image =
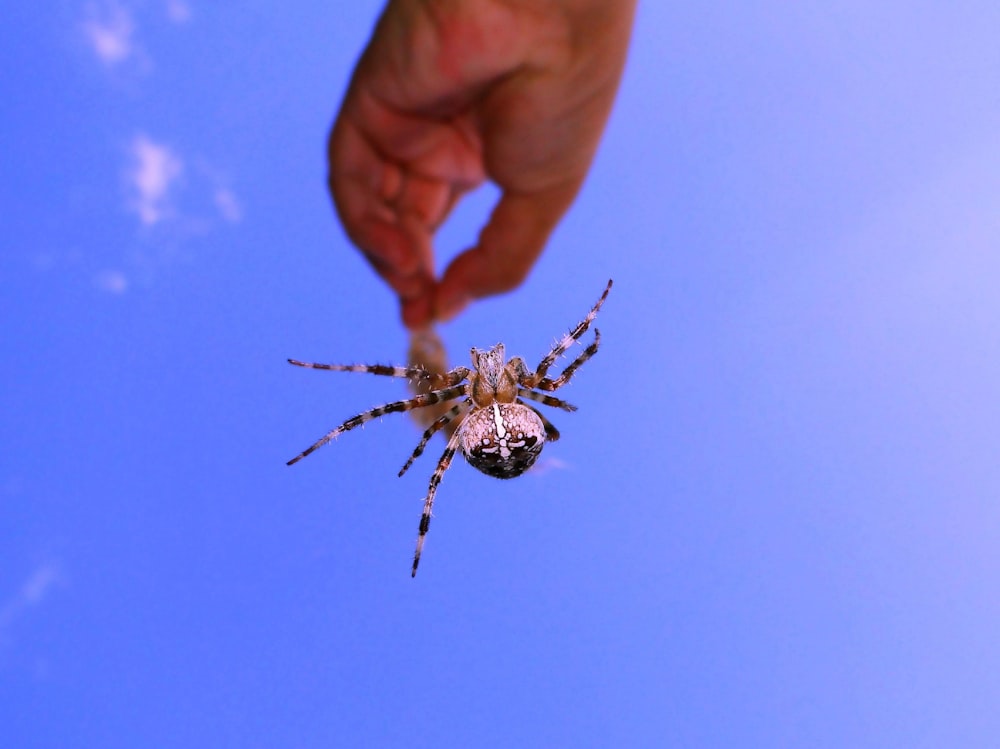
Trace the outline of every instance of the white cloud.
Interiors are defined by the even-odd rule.
[[[212,230],[220,220],[229,224],[239,224],[244,218],[244,208],[235,191],[227,185],[227,179],[202,158],[183,158],[175,149],[141,132],[134,136],[127,146],[128,163],[123,174],[129,211],[136,215],[143,227],[168,226],[182,236],[199,235]],[[122,293],[127,287],[127,279],[108,270],[96,277],[98,287],[113,293]]]
[[[154,141],[145,134],[140,133],[134,137],[129,147],[131,163],[125,175],[129,197],[129,206],[138,216],[141,223],[147,226],[153,226],[174,214],[173,199],[173,189],[185,170],[183,162],[168,146]]]
[[[191,10],[189,5],[183,0],[167,0],[166,7],[168,18],[175,23],[185,23],[191,19]]]
[[[233,191],[228,188],[223,187],[219,187],[215,190],[214,197],[214,202],[217,209],[222,218],[231,223],[239,223],[243,217],[243,208]]]
[[[16,619],[29,609],[38,605],[44,600],[54,585],[60,581],[62,577],[58,563],[50,561],[43,564],[34,571],[22,584],[17,592],[0,606],[0,636],[3,636]]]
[[[129,282],[125,273],[119,270],[107,269],[97,274],[94,280],[97,287],[101,290],[111,294],[118,295],[124,294],[128,290]]]
[[[95,3],[88,4],[86,12],[88,17],[82,24],[83,32],[95,54],[105,65],[114,66],[134,56],[137,50],[134,39],[135,25],[131,12],[126,8],[116,2],[104,2],[99,5]]]

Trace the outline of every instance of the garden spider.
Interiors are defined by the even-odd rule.
[[[534,372],[529,370],[520,356],[505,362],[505,346],[500,342],[488,350],[471,349],[472,368],[457,367],[444,374],[432,372],[422,366],[346,365],[312,363],[289,359],[289,363],[300,367],[338,371],[361,372],[425,382],[431,389],[420,395],[377,407],[348,419],[287,463],[292,465],[345,432],[390,413],[407,411],[461,398],[459,402],[432,423],[400,471],[401,477],[423,451],[434,434],[456,420],[462,420],[452,434],[431,478],[420,522],[411,574],[415,577],[428,530],[436,491],[456,452],[460,450],[471,465],[486,474],[503,479],[518,477],[535,463],[546,440],[555,442],[560,433],[537,408],[525,402],[530,401],[572,412],[577,407],[546,393],[557,390],[568,382],[579,368],[598,351],[600,332],[595,328],[593,342],[554,379],[547,377],[548,369],[589,329],[613,285],[610,279],[604,292],[584,319],[560,340],[542,360]]]

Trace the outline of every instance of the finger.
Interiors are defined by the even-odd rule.
[[[340,119],[330,136],[330,189],[346,232],[375,270],[399,296],[405,320],[419,324],[427,319],[433,285],[433,255],[431,237],[435,227],[442,222],[456,200],[448,186],[408,174],[391,162],[385,160],[349,119]]]
[[[403,180],[400,168],[383,158],[350,119],[343,117],[338,119],[331,133],[328,146],[329,170],[328,181],[335,206],[348,235],[369,259],[380,274],[395,273],[408,276],[423,272],[429,274],[431,270],[430,258],[421,257],[420,248],[413,244],[400,222],[398,213],[387,200],[400,191]]]
[[[399,296],[404,323],[409,327],[421,327],[431,322],[431,295],[434,283],[432,237],[462,195],[476,179],[440,180],[425,176],[386,157],[361,125],[352,118],[357,109],[346,103],[329,139],[329,183],[334,202],[348,236],[358,247],[375,270]]]
[[[480,133],[470,118],[461,116],[443,119],[421,114],[409,114],[394,110],[370,97],[363,97],[358,116],[367,126],[369,138],[378,150],[396,162],[406,164],[411,172],[433,179],[444,181],[466,190],[476,187],[485,179]]]
[[[348,121],[361,131],[369,145],[383,160],[405,165],[407,172],[450,183],[468,190],[481,183],[485,179],[480,129],[471,117],[459,115],[441,116],[421,111],[408,111],[390,103],[369,89],[378,85],[373,80],[351,86],[337,119]]]
[[[502,196],[480,236],[477,245],[457,256],[450,264],[434,293],[434,317],[439,320],[447,320],[455,316],[472,300],[509,291],[521,284],[540,255],[551,232],[571,203],[580,186],[580,180],[537,193],[523,194],[508,192]]]
[[[400,309],[402,321],[407,328],[412,331],[424,329],[430,326],[433,321],[433,313],[432,298],[433,285],[425,295],[408,299],[400,299]]]
[[[444,222],[458,198],[465,190],[447,183],[432,179],[428,179],[412,173],[404,173],[400,188],[391,205],[401,220],[408,219],[412,220],[416,227],[428,235],[432,235],[437,228]]]
[[[405,244],[405,252],[416,259],[412,265],[392,264],[385,261],[382,253],[364,251],[362,254],[376,272],[398,293],[403,296],[413,296],[415,292],[407,292],[407,284],[429,284],[433,278],[431,239],[426,230],[410,217],[402,217],[398,223],[389,225],[378,222],[367,222],[363,224],[357,236],[359,245],[385,248]]]

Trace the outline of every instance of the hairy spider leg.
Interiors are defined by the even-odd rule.
[[[518,387],[518,396],[538,402],[551,407],[559,408],[565,411],[572,412],[578,410],[577,407],[561,399],[542,393],[537,392],[523,387]]]
[[[467,387],[463,384],[434,391],[405,400],[398,401],[375,408],[352,417],[325,435],[311,446],[286,463],[292,465],[337,437],[341,434],[389,413],[402,412],[456,398],[464,394]]]
[[[541,361],[533,374],[520,384],[534,388],[544,379],[549,369],[559,357],[563,355],[575,341],[579,339],[587,330],[597,315],[601,307],[606,299],[613,284],[613,280],[609,280],[604,292],[587,315],[575,328],[565,335]]]
[[[420,522],[418,536],[411,573],[411,577],[415,577],[431,519],[433,504],[437,488],[450,465],[458,446],[461,434],[461,430],[456,430],[449,440],[446,447],[430,480],[428,492],[426,497]]]
[[[454,385],[468,377],[469,369],[465,367],[458,367],[446,373],[434,373],[419,365],[406,367],[385,365],[353,364],[349,365],[306,362],[289,358],[287,362],[299,367],[333,371],[363,373],[412,380],[434,380],[434,390]]]
[[[536,386],[539,390],[553,391],[561,387],[568,382],[579,368],[597,352],[600,344],[600,335],[599,331],[595,326],[594,330],[595,338],[574,361],[570,363],[556,379],[543,378]]]
[[[398,476],[402,477],[412,464],[423,452],[426,446],[435,433],[439,431],[465,411],[468,411],[472,402],[469,398],[456,405],[433,422],[429,428],[425,431],[419,443],[405,464],[399,472]]]

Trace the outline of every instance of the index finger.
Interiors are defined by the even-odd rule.
[[[423,232],[416,221],[400,215],[390,202],[402,188],[403,170],[382,156],[357,125],[343,113],[338,118],[331,133],[328,146],[328,184],[337,210],[348,236],[369,260],[376,271],[400,294],[406,292],[410,279],[424,277],[429,280],[433,277],[429,240],[421,242]]]
[[[472,300],[509,291],[521,285],[544,248],[550,234],[575,197],[582,180],[574,180],[562,185],[531,193],[505,192],[494,209],[475,246],[457,256],[450,264],[434,293],[434,314],[437,319],[446,320],[455,316]]]

